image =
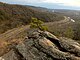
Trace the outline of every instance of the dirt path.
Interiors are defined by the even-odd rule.
[[[65,16],[64,15],[65,19],[63,20],[52,22],[45,23],[45,25],[49,25],[58,24],[66,24],[64,23],[71,21]]]

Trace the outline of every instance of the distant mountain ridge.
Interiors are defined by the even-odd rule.
[[[52,14],[52,9],[45,8],[43,7],[39,7],[26,5],[25,6],[38,11],[43,12],[51,12]]]

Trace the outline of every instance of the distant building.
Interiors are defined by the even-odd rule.
[[[75,20],[71,19],[72,22],[75,22]]]

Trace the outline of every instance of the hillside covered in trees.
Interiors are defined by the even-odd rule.
[[[32,7],[34,8],[32,8],[28,6],[18,5],[13,5],[0,2],[0,33],[2,33],[10,29],[24,25],[28,24],[30,22],[31,18],[31,17],[35,17],[45,22],[55,21],[64,19],[64,17],[58,14],[50,12],[46,11],[48,12],[45,11],[43,12],[39,10],[38,12],[37,8]]]

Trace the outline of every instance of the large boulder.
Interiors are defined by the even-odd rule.
[[[28,36],[27,37],[29,38],[25,38],[25,40],[21,43],[15,46],[13,46],[12,50],[8,52],[8,53],[3,55],[2,57],[1,55],[1,59],[6,60],[80,60],[80,44],[79,44],[76,42],[70,39],[62,37],[58,38],[52,34],[46,31],[45,32],[38,30],[32,30],[28,32]]]

